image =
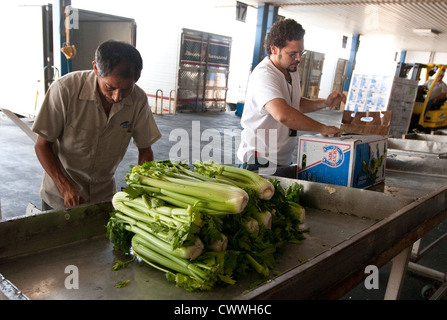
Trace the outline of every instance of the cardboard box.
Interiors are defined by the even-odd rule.
[[[418,84],[418,80],[413,80],[394,76],[376,75],[371,75],[354,73],[352,77],[347,98],[347,102],[344,110],[355,112],[367,112],[365,113],[392,111],[393,115],[391,122],[390,130],[388,134],[390,137],[401,138],[402,135],[407,133],[410,125],[413,108],[416,99]],[[370,134],[382,134],[376,132]]]
[[[363,135],[375,135],[388,136],[390,131],[390,125],[392,117],[392,111],[378,112],[354,112],[345,110],[343,113],[342,122],[340,127],[346,134]]]
[[[372,135],[348,135],[340,137],[326,137],[310,135],[304,135],[299,137],[298,148],[298,179],[357,188],[365,188],[379,183],[385,181],[385,167],[388,138],[386,136]]]

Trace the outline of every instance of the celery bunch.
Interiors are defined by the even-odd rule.
[[[160,161],[153,161],[137,166],[132,166],[126,177],[127,187],[122,191],[116,193],[112,201],[115,210],[111,215],[107,227],[107,235],[116,248],[125,252],[131,251],[143,261],[165,273],[168,280],[189,291],[207,291],[218,285],[229,285],[244,277],[252,270],[257,271],[263,278],[267,278],[275,264],[277,249],[286,242],[298,242],[304,239],[299,218],[294,213],[294,202],[286,198],[287,190],[283,190],[277,180],[269,181],[252,172],[234,167],[218,165],[211,162],[196,162],[194,171],[182,162]]]

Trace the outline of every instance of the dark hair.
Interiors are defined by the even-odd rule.
[[[292,19],[284,19],[275,22],[272,26],[265,39],[264,48],[269,56],[271,52],[270,46],[273,45],[281,49],[287,45],[287,41],[298,40],[302,40],[304,37],[305,31],[301,25]]]
[[[137,49],[132,45],[128,43],[114,40],[110,40],[100,44],[95,53],[95,59],[98,71],[98,75],[102,77],[108,76],[112,71],[116,71],[121,78],[132,78],[136,81],[139,79],[143,65],[141,56]],[[116,66],[120,69],[115,70]]]

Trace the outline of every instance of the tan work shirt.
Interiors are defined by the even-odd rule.
[[[149,107],[146,93],[136,85],[132,93],[122,101],[113,105],[108,118],[103,108],[97,89],[97,78],[93,70],[73,72],[68,74],[52,84],[48,91],[32,129],[43,138],[54,143],[54,150],[61,163],[62,171],[80,192],[86,202],[95,203],[110,200],[116,191],[114,175],[119,164],[122,160],[128,147],[131,137],[138,148],[147,148],[157,141],[161,135]],[[41,198],[54,209],[64,209],[64,200],[57,187],[49,175],[44,172],[41,190]]]

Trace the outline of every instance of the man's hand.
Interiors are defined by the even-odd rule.
[[[331,108],[331,109],[339,105],[341,102],[346,103],[346,97],[342,92],[338,91],[334,91],[328,96],[325,102],[325,106]]]
[[[75,206],[84,202],[79,193],[63,173],[60,167],[59,161],[53,151],[53,143],[39,136],[36,142],[35,146],[35,150],[37,157],[41,164],[43,168],[51,178],[54,182],[59,190],[64,199],[64,207],[70,207]]]
[[[139,148],[138,151],[139,151],[138,158],[138,164],[141,165],[145,162],[149,162],[154,160],[154,155],[153,151],[151,147],[146,147],[148,148]]]
[[[324,126],[320,133],[321,135],[325,136],[329,136],[340,137],[343,132],[341,129],[334,126]]]
[[[58,186],[64,198],[64,206],[67,207],[72,207],[84,203],[84,199],[80,196],[79,192],[69,183],[68,182],[63,186],[65,187]]]

